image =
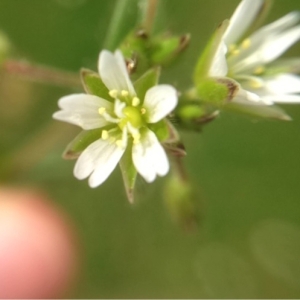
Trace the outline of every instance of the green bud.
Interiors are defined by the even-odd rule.
[[[197,228],[200,219],[199,212],[199,200],[192,185],[188,180],[184,180],[177,174],[173,173],[168,179],[165,186],[164,193],[164,198],[165,204],[173,220],[180,226],[185,230],[191,231]]]
[[[154,38],[151,42],[150,54],[151,60],[152,65],[160,65],[164,66],[168,65],[174,61],[188,46],[190,41],[190,36],[191,35],[187,34],[182,36],[171,36],[161,35]]]
[[[141,30],[137,30],[130,32],[127,36],[122,42],[119,47],[128,63],[128,67],[129,71],[135,78],[146,72],[150,67],[151,69],[151,64],[150,59],[148,54],[149,44],[149,38],[145,31]]]
[[[203,126],[208,123],[214,120],[218,116],[218,112],[214,108],[209,105],[201,104],[197,101],[185,101],[179,105],[175,112],[179,123],[183,128],[190,129],[197,131],[201,131]]]

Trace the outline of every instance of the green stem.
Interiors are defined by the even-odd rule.
[[[143,26],[146,31],[146,32],[150,34],[152,32],[155,19],[157,11],[158,3],[160,1],[156,0],[148,0],[146,4],[146,10],[144,14]]]
[[[39,82],[58,86],[69,87],[82,87],[79,75],[69,72],[47,67],[43,66],[37,65],[23,61],[13,60],[7,60],[3,63],[2,67],[7,73],[36,82]]]
[[[107,35],[104,44],[104,48],[110,50],[115,50],[128,33],[136,24],[137,15],[138,9],[138,5],[137,0],[117,0],[115,7],[107,33]]]

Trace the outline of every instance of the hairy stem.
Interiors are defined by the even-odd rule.
[[[81,83],[79,75],[73,73],[43,66],[33,64],[28,62],[15,60],[6,60],[3,64],[2,68],[9,74],[17,76],[31,81],[44,83],[52,85],[68,87],[81,87]]]

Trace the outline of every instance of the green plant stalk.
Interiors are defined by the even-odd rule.
[[[7,73],[30,81],[43,83],[53,85],[67,87],[82,87],[79,74],[74,73],[52,68],[31,63],[23,61],[14,60],[10,59],[5,61],[2,65],[2,69]]]

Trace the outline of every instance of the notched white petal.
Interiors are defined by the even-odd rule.
[[[106,140],[98,140],[86,148],[80,156],[77,161],[74,169],[74,173],[75,177],[81,180],[86,178],[90,175],[89,182],[90,187],[94,188],[98,186],[104,182],[115,168],[122,156],[124,152],[125,148],[118,147],[115,143],[111,143]]]
[[[227,45],[235,44],[243,35],[251,25],[255,19],[265,1],[263,0],[243,0],[238,6],[230,20],[230,24],[224,35],[224,40]]]
[[[147,91],[143,105],[146,110],[147,122],[150,123],[155,123],[159,121],[168,115],[176,106],[178,101],[177,92],[175,88],[169,85],[159,85],[151,88]]]
[[[135,91],[131,81],[128,74],[123,55],[119,50],[115,54],[110,52],[106,50],[102,50],[99,56],[98,68],[101,79],[109,90],[117,90],[119,93],[123,90],[128,91],[133,96],[135,95]]]
[[[109,110],[112,109],[112,103],[104,99],[100,98],[96,96],[83,94],[76,94],[63,97],[59,100],[58,104],[61,110],[53,114],[54,119],[70,123],[79,126],[84,129],[87,130],[98,128],[100,128],[108,124],[106,120],[99,115],[98,110],[100,107],[104,107]]]
[[[282,74],[265,80],[265,86],[269,93],[276,94],[289,94],[300,93],[300,77],[292,74]]]
[[[148,130],[143,135],[141,139],[140,143],[134,144],[133,147],[132,157],[135,167],[140,175],[148,182],[153,182],[157,176],[164,176],[168,173],[169,169],[169,164],[167,156],[163,148],[159,142],[155,134],[152,131]]]

